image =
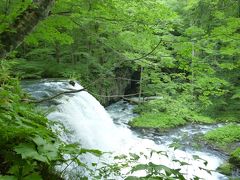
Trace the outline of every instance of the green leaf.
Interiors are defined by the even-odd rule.
[[[20,144],[14,148],[14,150],[16,153],[21,155],[23,159],[33,159],[44,162],[48,163],[48,159],[45,157],[41,155],[37,152],[36,148],[33,144],[29,143],[22,143]]]
[[[58,158],[58,146],[55,145],[57,144],[52,144],[49,143],[45,144],[41,146],[38,147],[39,153],[47,157],[50,161],[55,160],[59,159]]]
[[[46,144],[46,140],[45,140],[41,137],[39,136],[37,136],[31,139],[39,146],[45,145]]]
[[[37,172],[33,173],[23,178],[23,180],[42,180],[42,178],[39,173],[35,173]]]
[[[18,180],[18,178],[14,176],[4,176],[0,175],[0,179],[3,180]]]
[[[129,176],[126,178],[124,179],[126,180],[139,180],[139,177]]]
[[[129,153],[129,154],[132,158],[132,160],[137,160],[141,157],[140,156],[134,153]]]
[[[82,148],[80,151],[80,154],[89,153],[93,154],[98,157],[99,157],[104,153],[102,151],[94,149],[86,149]]]
[[[131,171],[132,173],[140,170],[148,170],[149,168],[150,167],[146,164],[139,164],[135,166],[131,169]]]

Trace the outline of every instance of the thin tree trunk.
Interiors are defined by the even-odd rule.
[[[33,31],[36,25],[43,19],[49,15],[50,10],[54,4],[55,0],[34,0],[32,4],[22,13],[18,16],[12,24],[10,24],[8,28],[0,34],[0,58],[2,58],[6,56],[9,52],[15,49],[22,43],[24,39],[29,33]]]
[[[6,17],[9,12],[9,8],[10,0],[6,0],[5,7],[5,15]]]
[[[140,78],[139,85],[139,102],[141,103],[142,89],[143,73],[143,67],[141,66]]]
[[[76,64],[75,59],[75,54],[74,56],[75,49],[74,48],[74,44],[72,44],[71,47],[71,57],[72,65],[75,65]]]
[[[191,89],[192,93],[192,99],[194,99],[194,65],[195,51],[195,44],[196,43],[192,42],[192,57],[191,66],[192,74],[191,81],[192,91]]]
[[[238,0],[238,16],[240,19],[240,0]]]
[[[55,55],[56,61],[59,65],[60,63],[60,47],[58,42],[56,42],[55,45]]]

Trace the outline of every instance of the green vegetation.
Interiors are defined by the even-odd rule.
[[[233,164],[237,167],[240,168],[240,148],[238,147],[237,149],[230,154],[229,162]]]
[[[211,143],[212,143],[217,146],[217,147],[226,149],[230,150],[229,144],[240,141],[240,126],[236,124],[229,124],[231,125],[224,126],[216,129],[205,134],[204,138]]]
[[[188,122],[205,123],[230,122],[240,122],[239,85],[239,54],[237,46],[239,38],[239,34],[237,24],[239,25],[239,4],[232,1],[202,1],[194,0],[190,2],[172,0],[165,3],[171,9],[179,15],[175,19],[178,23],[173,23],[174,27],[174,32],[162,36],[164,45],[159,48],[162,56],[157,58],[152,57],[139,64],[144,69],[141,73],[141,83],[142,93],[146,96],[163,96],[164,99],[150,102],[145,102],[144,105],[140,104],[136,111],[142,116],[149,113],[162,112],[174,122],[176,118],[181,121],[182,118]],[[149,127],[148,122],[153,124],[149,119],[147,122],[145,117],[137,117],[131,124],[135,126],[145,127]],[[161,121],[161,114],[158,118],[154,118],[154,121]],[[155,125],[163,122],[154,122]]]
[[[133,0],[129,1],[123,0],[70,0],[66,1],[40,0],[36,1],[28,0],[1,0],[0,5],[0,128],[0,176],[10,176],[18,179],[54,177],[61,177],[53,170],[56,164],[71,161],[63,158],[64,154],[74,155],[84,153],[78,145],[69,147],[58,139],[57,134],[53,133],[49,127],[51,123],[32,105],[27,104],[22,101],[27,95],[21,91],[18,79],[61,78],[78,79],[84,87],[104,103],[117,99],[116,95],[132,92],[144,97],[153,96],[160,96],[164,98],[141,103],[134,111],[140,115],[129,124],[134,127],[147,128],[155,128],[161,131],[191,123],[197,123],[208,124],[221,122],[230,123],[240,123],[240,115],[240,55],[239,51],[240,41],[240,1],[232,0]],[[205,140],[221,149],[240,141],[240,130],[239,125],[231,124],[209,132],[204,136]],[[239,167],[239,154],[238,149],[231,156],[231,160]],[[150,163],[152,178],[160,167]],[[161,167],[174,174],[179,177],[178,172]],[[74,158],[79,166],[85,166]],[[147,168],[147,165],[136,169]],[[223,169],[229,169],[228,165]]]
[[[132,127],[145,128],[154,128],[159,130],[160,131],[165,131],[169,129],[169,128],[173,128],[181,125],[185,125],[186,123],[187,122],[183,119],[180,119],[173,116],[169,115],[165,113],[148,113],[134,119],[130,124]]]
[[[32,79],[51,78],[74,78],[74,76],[77,72],[82,70],[80,66],[76,66],[69,64],[61,64],[61,65],[53,61],[54,62],[48,61],[27,61],[23,59],[23,60],[14,62],[13,66],[14,72],[13,70],[12,75],[20,77],[24,79]]]
[[[181,99],[175,100],[170,97],[165,97],[162,99],[158,100],[154,100],[138,105],[133,111],[140,114],[140,116],[133,119],[129,124],[134,127],[145,128],[155,128],[161,130],[165,130],[190,123],[194,123],[207,124],[215,123],[214,119],[211,118],[207,116],[202,115],[193,110],[189,106],[190,102],[187,102],[185,97],[188,95],[184,95]]]
[[[0,178],[4,178],[28,179],[52,176],[54,180],[60,176],[55,173],[54,166],[59,160],[63,161],[63,155],[60,149],[64,144],[58,139],[48,127],[50,122],[42,115],[35,111],[33,107],[29,105],[21,103],[21,99],[25,96],[21,90],[17,80],[9,77],[6,67],[2,64],[1,68],[0,91],[0,138],[0,160],[1,158],[0,169],[1,174]]]
[[[233,169],[238,168],[240,168],[240,149],[238,146],[238,148],[234,150],[234,151],[230,153],[230,156],[228,162],[227,162],[223,164],[219,167],[218,168],[217,170],[221,173],[229,176],[232,174]]]
[[[227,176],[231,176],[232,174],[233,166],[229,163],[226,163],[222,164],[220,167],[219,166],[217,170],[221,173],[227,175]]]
[[[240,138],[240,125],[236,124],[229,124],[211,131],[210,131],[204,135],[203,139],[205,140],[212,146],[216,149],[222,150],[226,152],[230,155],[228,162],[221,165],[218,169],[219,172],[227,175],[231,175],[233,169],[238,168],[240,167],[240,150],[239,146]]]

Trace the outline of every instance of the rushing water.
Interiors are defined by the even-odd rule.
[[[204,179],[227,179],[226,177],[214,171],[225,159],[224,155],[217,152],[212,151],[206,148],[201,148],[197,151],[194,147],[194,140],[192,137],[198,133],[205,133],[211,129],[217,127],[218,125],[213,126],[195,125],[188,126],[176,129],[168,133],[162,134],[156,134],[155,132],[135,131],[130,129],[127,122],[136,116],[132,111],[134,106],[122,101],[120,101],[110,106],[105,109],[95,98],[86,91],[64,96],[53,102],[57,108],[47,115],[50,120],[56,120],[64,124],[65,128],[71,131],[71,135],[62,134],[62,138],[66,141],[73,142],[80,142],[85,148],[98,149],[105,151],[110,151],[119,154],[132,152],[137,153],[141,152],[146,153],[151,149],[158,151],[166,151],[168,156],[155,155],[149,159],[140,160],[142,164],[150,161],[157,164],[161,163],[172,168],[180,168],[179,163],[172,161],[176,159],[186,162],[191,165],[186,165],[181,167],[181,172],[187,174],[184,176],[188,179],[198,176]],[[50,96],[58,92],[65,91],[68,89],[83,89],[78,83],[73,87],[65,81],[49,82],[42,81],[36,83],[24,84],[25,89],[30,92],[35,98],[39,99]],[[184,146],[179,149],[175,150],[169,147],[172,143],[180,142]],[[213,171],[211,175],[204,170],[201,170],[199,167],[205,168]],[[196,159],[196,155],[207,161],[207,165],[204,164],[205,161]],[[50,104],[45,104],[45,107],[49,108]]]

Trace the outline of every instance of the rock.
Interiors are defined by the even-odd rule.
[[[114,73],[116,77],[114,78],[112,78],[110,77],[107,82],[108,82],[108,85],[103,85],[103,80],[100,79],[100,80],[95,83],[95,86],[98,91],[97,94],[99,94],[99,96],[96,96],[99,101],[102,105],[106,106],[119,100],[126,94],[130,94],[135,92],[127,92],[128,89],[132,89],[134,87],[131,87],[131,81],[126,79],[132,79],[132,75],[133,73],[131,69],[121,68],[118,69],[116,69]]]
[[[233,175],[232,174],[233,169],[233,165],[232,165],[229,163],[226,162],[224,163],[217,168],[217,171],[221,173],[222,174],[229,176]]]
[[[234,151],[231,153],[229,160],[229,162],[238,168],[240,168],[240,147],[238,148]]]
[[[150,96],[148,97],[139,97],[141,98],[137,97],[123,98],[125,100],[131,103],[136,104],[143,103],[141,102],[147,101],[159,99],[163,99],[163,97],[161,96]]]
[[[70,85],[75,86],[75,82],[71,80],[69,82]]]

